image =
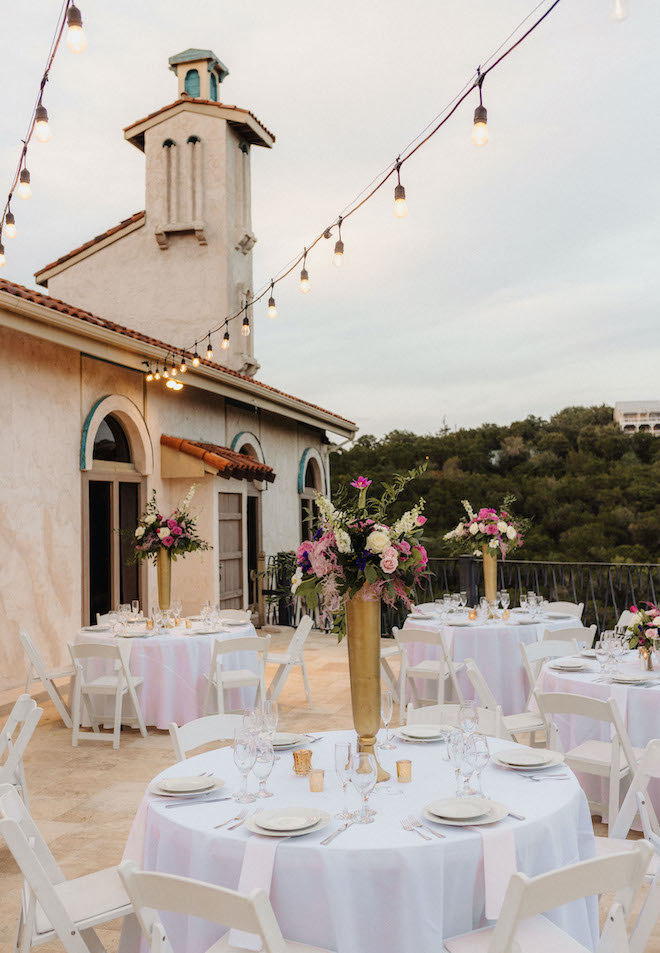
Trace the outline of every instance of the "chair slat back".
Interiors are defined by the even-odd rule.
[[[652,853],[651,846],[640,840],[632,850],[582,862],[531,878],[519,873],[511,877],[500,915],[492,935],[488,953],[509,953],[514,948],[515,934],[521,920],[539,915],[585,897],[611,892],[616,894],[615,904],[620,905],[627,912],[634,896],[641,884]],[[617,947],[623,953],[626,947]]]
[[[393,626],[393,633],[398,643],[405,646],[408,643],[419,643],[443,646],[443,641],[441,629],[430,630],[430,629],[406,627],[401,629]]]
[[[551,641],[559,642],[564,641],[579,643],[585,643],[590,647],[593,643],[597,626],[594,624],[588,627],[574,627],[551,630],[546,630],[543,635],[542,644]]]
[[[423,724],[436,724],[454,727],[458,726],[458,717],[460,705],[456,704],[443,704],[424,706],[416,709],[409,703],[406,710],[406,725]],[[484,708],[478,708],[478,727],[481,734],[509,740],[510,736],[504,727],[502,720],[501,708],[497,705],[494,711]]]
[[[246,896],[235,891],[194,880],[165,874],[140,872],[135,863],[129,861],[120,865],[119,872],[145,936],[151,942],[157,919],[156,912],[170,912],[194,917],[260,936],[266,953],[287,953],[287,948],[278,925],[266,892],[262,890],[256,890]]]
[[[233,739],[234,732],[242,727],[243,721],[242,715],[230,714],[213,714],[195,720],[181,726],[170,723],[169,730],[173,745],[176,761],[186,760],[188,752],[200,746]]]
[[[609,723],[614,727],[617,741],[622,748],[631,773],[635,772],[637,768],[637,763],[629,736],[624,724],[616,701],[612,699],[603,700],[572,693],[543,693],[537,692],[536,696],[541,713],[546,717],[553,714],[566,714],[586,717],[598,721]]]
[[[557,601],[548,604],[548,610],[575,616],[576,618],[581,618],[584,607],[584,603],[576,603],[564,601]]]
[[[475,660],[471,658],[467,658],[464,662],[468,678],[473,686],[477,699],[481,707],[485,709],[493,710],[497,709],[497,701],[479,668]]]
[[[217,636],[213,641],[212,660],[212,667],[214,668],[218,656],[238,651],[247,652],[267,653],[270,646],[270,635],[264,636],[248,636],[225,639]]]
[[[313,626],[313,619],[308,615],[304,615],[301,619],[289,643],[286,653],[291,660],[296,660],[300,655]]]
[[[246,622],[250,621],[251,617],[251,610],[233,609],[221,609],[219,612],[220,621],[222,618],[231,619],[243,620]]]
[[[617,623],[617,627],[628,626],[634,614],[628,609],[622,611],[618,619]]]
[[[120,661],[122,657],[122,650],[119,642],[86,641],[79,643],[70,643],[69,648],[73,661],[80,660],[86,660],[92,658],[100,658],[108,660],[115,660]]]
[[[0,735],[0,759],[5,758],[4,762],[0,767],[0,783],[11,782],[14,778],[22,760],[23,755],[41,717],[44,712],[29,695],[23,694],[18,698]]]
[[[536,682],[542,666],[545,661],[578,653],[579,649],[577,642],[574,640],[570,642],[555,639],[529,644],[519,643],[523,663],[529,683],[530,697],[535,694]]]
[[[42,681],[48,678],[47,671],[42,658],[31,638],[29,634],[26,630],[22,629],[19,632],[19,638],[28,662],[29,667],[34,670]]]
[[[660,739],[653,739],[648,743],[640,760],[618,814],[613,823],[609,825],[608,836],[618,838],[625,839],[630,831],[636,815],[639,810],[645,836],[648,839],[651,832],[660,837],[660,826],[650,798],[646,797],[650,780],[660,778]]]

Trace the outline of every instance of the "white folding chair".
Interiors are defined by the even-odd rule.
[[[573,615],[577,618],[581,618],[584,607],[584,603],[576,603],[565,601],[554,602],[548,603],[548,610],[569,615]]]
[[[660,778],[660,738],[649,741],[640,758],[638,765],[622,803],[617,817],[608,825],[608,837],[596,837],[596,851],[598,856],[615,851],[629,849],[635,842],[626,839],[637,814],[639,814],[645,838],[651,842],[651,834],[660,841],[660,825],[648,794],[648,786],[651,780]],[[659,868],[655,862],[650,873],[655,874]]]
[[[174,749],[175,757],[177,762],[185,760],[188,752],[204,745],[233,739],[234,732],[242,727],[243,721],[242,715],[234,714],[213,714],[193,720],[182,726],[178,726],[173,722],[169,724],[169,731]]]
[[[530,690],[527,703],[528,710],[536,692],[536,685],[543,664],[547,661],[579,653],[578,643],[574,640],[568,642],[556,639],[548,641],[543,641],[531,644],[519,643],[523,664],[527,677]]]
[[[651,880],[646,898],[643,903],[632,931],[630,939],[630,953],[645,953],[654,928],[660,917],[660,836],[653,830],[648,810],[649,804],[641,792],[637,791],[636,798],[645,838],[653,849],[654,855],[651,863],[647,871],[647,875]],[[660,744],[657,739],[649,743],[653,745]],[[653,755],[656,768],[658,754]],[[625,844],[636,843],[625,840]],[[653,826],[657,831],[657,821]]]
[[[615,895],[594,953],[627,953],[630,949],[625,919],[640,886],[651,854],[651,846],[640,840],[632,851],[580,862],[531,878],[519,872],[511,877],[498,920],[494,926],[457,936],[445,941],[444,948],[447,953],[515,953],[587,953],[588,948],[574,939],[543,914],[580,899],[613,891]]]
[[[545,630],[542,640],[543,642],[552,641],[566,641],[571,642],[575,641],[579,647],[591,647],[595,638],[597,626],[593,624],[589,627],[574,627],[552,630]]]
[[[380,647],[380,660],[381,672],[384,682],[392,692],[394,700],[398,703],[400,702],[398,677],[394,673],[390,665],[395,658],[399,658],[399,664],[401,664],[403,649],[395,638],[387,639],[381,638]]]
[[[72,712],[72,746],[76,747],[80,739],[98,741],[112,740],[114,750],[119,748],[123,703],[127,694],[133,707],[133,716],[126,716],[132,724],[136,719],[142,737],[148,737],[136,691],[143,681],[143,677],[131,675],[128,665],[130,646],[119,643],[86,642],[77,644],[68,644],[74,666],[75,676]],[[112,735],[99,732],[97,715],[94,709],[94,698],[114,698],[114,723]],[[101,675],[94,678],[86,678],[83,664],[92,659],[99,659],[112,664],[113,674]],[[92,732],[80,733],[82,708],[83,705],[93,728]]]
[[[244,610],[242,609],[219,609],[220,622],[224,619],[239,620],[247,622],[251,620],[252,610],[248,609]]]
[[[545,723],[539,712],[525,711],[520,713],[503,716],[502,721],[507,731],[517,740],[516,736],[524,733],[531,735],[531,744],[535,743],[535,732],[540,731],[545,731]],[[466,674],[474,689],[478,703],[483,708],[494,712],[498,707],[498,703],[474,659],[468,658],[465,662]]]
[[[618,619],[617,624],[617,628],[622,627],[626,627],[630,624],[633,614],[629,609],[622,611]]]
[[[312,700],[307,670],[304,655],[304,646],[313,626],[313,619],[308,615],[303,615],[293,635],[285,652],[281,653],[269,653],[265,658],[265,664],[277,664],[278,668],[268,688],[268,696],[271,700],[276,701],[293,667],[300,667],[305,691],[310,709],[312,709]]]
[[[410,702],[406,709],[406,725],[421,724],[444,725],[457,728],[460,705],[452,704],[427,705],[415,709]],[[504,726],[501,708],[497,705],[494,710],[478,708],[478,730],[481,734],[506,740],[512,740],[511,735]]]
[[[160,917],[161,912],[174,913],[207,921],[260,938],[260,945],[249,943],[248,949],[261,949],[266,953],[329,953],[319,948],[284,940],[267,893],[263,888],[254,890],[247,896],[230,889],[186,878],[166,874],[141,872],[134,862],[127,861],[121,864],[119,871],[127,893],[132,900],[136,914],[151,953],[171,953],[172,948]],[[231,935],[228,931],[206,953],[232,953],[238,949],[231,941]]]
[[[12,785],[20,794],[27,805],[29,802],[23,764],[23,755],[38,723],[44,712],[28,694],[23,694],[16,701],[0,736],[0,784]]]
[[[54,681],[56,679],[69,678],[69,694],[71,694],[72,680],[75,674],[73,667],[69,666],[58,670],[47,671],[42,658],[26,630],[20,630],[19,637],[28,662],[26,685],[25,690],[26,694],[30,694],[32,684],[36,681],[41,681],[55,707],[67,728],[72,727],[70,710]]]
[[[27,809],[11,787],[7,785],[0,787],[0,832],[23,875],[24,881],[15,946],[16,953],[28,953],[35,946],[59,939],[67,953],[102,953],[104,948],[94,928],[109,921],[132,916],[132,906],[119,878],[116,866],[69,880],[65,878]]]
[[[552,715],[566,715],[579,716],[609,724],[613,730],[612,741],[588,740],[573,748],[563,752],[566,762],[573,771],[594,775],[609,780],[609,796],[607,805],[594,801],[589,802],[592,812],[604,816],[606,811],[611,823],[619,811],[620,784],[623,779],[631,776],[636,772],[638,760],[643,754],[642,750],[633,748],[616,703],[613,699],[602,700],[571,693],[545,693],[537,692],[536,696],[541,713],[549,726],[549,747],[563,751],[558,730],[552,719]]]
[[[224,692],[233,688],[256,687],[255,705],[265,699],[265,668],[264,659],[270,647],[270,636],[249,636],[233,638],[215,638],[213,642],[210,669],[207,679],[207,687],[203,715],[209,714],[212,696],[215,690],[218,714],[225,714],[224,699]],[[256,652],[258,656],[257,672],[247,669],[228,670],[222,667],[223,656],[233,652]]]
[[[454,663],[448,650],[442,631],[417,628],[401,628],[393,627],[393,635],[402,650],[401,660],[399,697],[401,707],[406,704],[408,695],[407,688],[410,682],[413,699],[418,707],[423,701],[440,704],[444,702],[446,683],[449,682],[453,688],[456,698],[462,703],[464,699],[456,674],[463,668],[463,663]],[[410,643],[420,643],[433,646],[440,649],[441,659],[425,659],[410,666],[406,646]],[[437,686],[436,698],[420,698],[414,679],[435,682]]]

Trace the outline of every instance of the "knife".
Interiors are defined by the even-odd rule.
[[[212,797],[200,799],[192,799],[180,800],[174,803],[169,803],[164,806],[168,809],[192,805],[197,805],[201,804],[231,800],[232,796],[215,796],[217,797]]]
[[[320,842],[322,846],[330,843],[341,833],[348,829],[356,821],[350,820],[344,824],[333,833]]]

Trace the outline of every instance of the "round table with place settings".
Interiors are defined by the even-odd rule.
[[[126,627],[135,637],[115,639],[109,626],[89,626],[79,632],[76,642],[120,642],[130,654],[129,667],[132,674],[144,678],[137,692],[145,724],[166,730],[171,722],[181,725],[202,716],[214,640],[253,636],[257,633],[250,621],[239,625],[219,626],[213,631],[200,622],[193,622],[191,629],[182,625],[157,632],[146,629],[145,623],[132,623]],[[239,710],[254,704],[255,688],[230,689],[226,694],[226,710]],[[257,671],[257,655],[253,652],[232,652],[223,657],[223,666],[228,670],[247,668]],[[110,672],[101,660],[90,660],[86,665],[86,675],[91,678]]]
[[[520,643],[533,644],[541,640],[546,630],[554,630],[583,627],[576,617],[554,613],[532,619],[528,614],[515,610],[511,612],[509,620],[491,620],[485,623],[469,620],[467,613],[454,612],[447,623],[442,622],[432,604],[419,607],[428,618],[418,618],[412,613],[406,620],[404,628],[421,628],[443,631],[447,648],[455,662],[461,662],[468,658],[473,658],[506,716],[526,710],[530,689],[522,662]],[[441,647],[420,643],[408,643],[407,650],[410,664],[414,665],[425,659],[441,659]],[[474,699],[474,691],[465,672],[458,672],[459,683],[466,699]]]
[[[254,812],[283,808],[312,808],[332,816],[327,824],[302,836],[259,836],[242,824],[231,830],[216,827],[238,814],[243,806],[231,800],[192,803],[167,807],[168,800],[146,793],[134,823],[124,855],[146,870],[182,875],[245,892],[260,886],[267,890],[283,934],[288,939],[343,953],[382,953],[387,950],[438,953],[445,938],[475,929],[497,915],[511,874],[517,869],[531,876],[594,856],[595,842],[586,799],[574,776],[562,765],[547,770],[562,777],[534,782],[519,772],[488,764],[483,773],[484,793],[520,817],[506,816],[497,822],[468,828],[429,823],[423,813],[426,803],[455,794],[454,770],[445,757],[445,743],[398,743],[395,751],[382,752],[381,759],[395,780],[377,786],[369,802],[376,811],[373,824],[353,824],[325,846],[321,842],[344,822],[334,819],[342,804],[342,792],[333,768],[335,742],[355,741],[354,731],[323,733],[310,746],[313,767],[325,769],[325,791],[311,794],[308,778],[294,775],[291,751],[281,752],[267,785],[275,796],[248,805],[250,825],[255,828]],[[196,776],[209,771],[224,781],[228,795],[239,789],[239,779],[229,747],[196,756],[163,772],[159,777]],[[191,953],[202,953],[224,933],[221,926],[170,914],[163,921],[173,947]],[[597,903],[592,897],[552,912],[551,919],[591,950],[597,933]],[[425,822],[443,837],[422,836],[401,826],[408,816]],[[412,760],[412,783],[397,783],[395,759]],[[509,742],[489,739],[492,754],[516,747]],[[135,945],[124,941],[119,953],[138,953]],[[351,808],[359,807],[355,791]]]

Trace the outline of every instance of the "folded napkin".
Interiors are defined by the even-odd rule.
[[[482,839],[485,898],[485,917],[489,920],[495,920],[499,917],[511,875],[517,872],[515,840],[514,832],[511,827],[494,827],[472,826],[471,829],[478,832]]]
[[[269,894],[272,881],[276,851],[281,841],[287,838],[264,836],[252,833],[246,842],[241,871],[237,889],[239,893],[246,894],[257,888],[263,888]],[[231,929],[229,941],[231,946],[252,951],[258,951],[262,949],[262,939],[257,935]]]

